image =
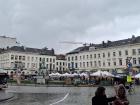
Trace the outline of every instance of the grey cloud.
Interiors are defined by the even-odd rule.
[[[79,45],[69,45],[58,43],[61,41],[71,41],[88,42],[99,43],[103,40],[114,40],[131,37],[131,34],[135,34],[139,35],[140,29],[139,23],[140,13],[139,0],[132,1],[132,0],[104,0],[6,0],[1,0],[0,3],[0,33],[3,34],[7,34],[8,36],[12,36],[17,37],[20,42],[27,46],[42,48],[42,47],[47,46],[50,48],[55,48],[57,52],[61,53],[66,52],[74,48]],[[114,39],[114,35],[118,37]]]

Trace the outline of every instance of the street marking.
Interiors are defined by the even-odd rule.
[[[67,93],[64,98],[54,103],[53,103],[49,105],[54,105],[63,101],[68,97],[69,93]]]

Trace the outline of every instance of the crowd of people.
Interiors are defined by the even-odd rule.
[[[106,95],[105,90],[107,90],[103,87],[102,86],[98,87],[95,93],[95,95],[92,99],[92,105],[109,105],[110,102],[110,105],[129,105],[129,102],[126,95],[126,90],[124,85],[123,84],[119,84],[117,87],[113,87],[115,88],[116,95],[113,97],[108,98]]]

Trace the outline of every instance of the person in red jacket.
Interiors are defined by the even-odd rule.
[[[113,101],[116,100],[116,96],[108,98],[107,97],[105,93],[105,88],[103,87],[98,87],[95,93],[95,95],[92,99],[92,105],[108,105],[108,103]]]

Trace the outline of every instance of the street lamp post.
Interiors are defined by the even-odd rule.
[[[126,62],[127,70],[127,74],[129,74],[129,76],[132,71],[132,65],[131,61],[132,57],[127,57]]]

